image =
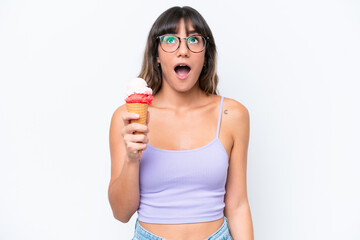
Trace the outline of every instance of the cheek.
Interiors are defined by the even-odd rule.
[[[203,63],[205,62],[205,51],[203,52],[199,55],[199,61]]]
[[[157,54],[158,57],[157,58],[158,62],[162,63],[166,62],[166,55],[162,49],[161,48],[159,44]]]
[[[162,66],[166,66],[166,63],[170,61],[168,61],[169,56],[165,53],[160,50],[158,50],[158,58],[157,56],[158,61]]]
[[[199,63],[198,67],[200,68],[198,69],[202,69],[205,63],[205,54],[202,54],[202,55],[198,57],[197,62]]]

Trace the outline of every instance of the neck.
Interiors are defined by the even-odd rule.
[[[170,87],[165,84],[163,84],[159,92],[154,96],[154,100],[155,106],[162,108],[174,109],[182,111],[183,110],[185,111],[194,107],[199,106],[206,95],[199,87],[196,83],[193,88],[185,92],[181,92],[177,91]]]

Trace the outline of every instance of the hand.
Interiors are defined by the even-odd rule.
[[[124,127],[121,132],[126,146],[127,156],[130,161],[139,161],[141,157],[141,151],[145,150],[147,146],[148,141],[147,134],[149,131],[148,126],[150,115],[149,110],[147,113],[147,118],[146,125],[141,124],[137,123],[131,123],[131,119],[138,119],[135,113],[129,112],[124,112],[122,116],[124,123]],[[137,132],[137,134],[134,133]]]

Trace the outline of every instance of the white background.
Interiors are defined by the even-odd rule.
[[[190,5],[199,11],[207,21],[213,32],[218,49],[219,90],[221,95],[237,100],[249,109],[251,121],[251,130],[248,160],[248,193],[256,239],[277,240],[360,239],[360,176],[359,132],[360,112],[359,104],[360,58],[360,2],[353,0],[305,0],[299,1],[277,0],[233,1],[134,1],[133,3],[107,0],[19,1],[1,0],[0,8],[0,239],[8,240],[19,239],[131,239],[137,214],[125,225],[113,218],[106,194],[110,177],[110,157],[108,143],[108,133],[111,116],[115,109],[122,104],[127,81],[139,73],[147,35],[155,19],[169,7]]]

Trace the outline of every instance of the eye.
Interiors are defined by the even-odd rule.
[[[188,43],[195,44],[199,43],[199,38],[201,37],[195,36],[191,36],[190,38],[189,36]]]
[[[171,44],[175,43],[176,41],[176,37],[172,36],[165,36],[163,41],[166,43]]]

